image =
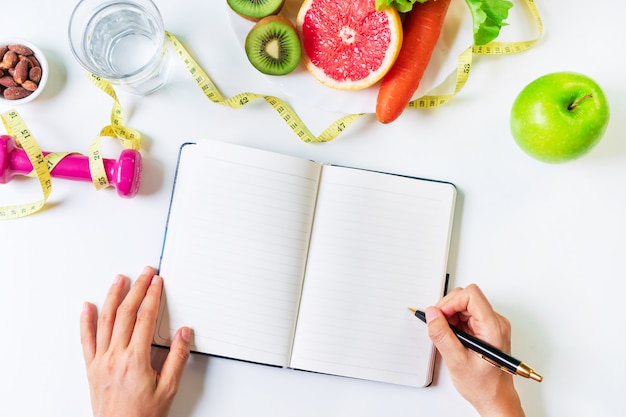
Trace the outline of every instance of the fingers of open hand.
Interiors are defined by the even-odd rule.
[[[144,294],[143,303],[138,313],[136,313],[136,321],[132,333],[130,343],[134,345],[137,349],[147,349],[146,353],[149,353],[150,347],[153,340],[163,283],[162,277],[154,275],[150,280],[147,288]]]
[[[80,330],[81,342],[85,363],[88,364],[93,360],[96,352],[96,318],[95,307],[89,303],[83,303],[83,309],[80,316]]]
[[[146,326],[150,326],[149,320],[155,320],[156,313],[152,311],[158,309],[158,303],[160,295],[160,279],[153,280],[155,272],[153,268],[147,267],[140,275],[135,282],[126,296],[116,309],[113,329],[111,343],[123,349],[128,346],[134,333],[139,333],[144,334]],[[155,281],[158,285],[150,285]]]
[[[103,351],[107,350],[110,344],[113,330],[116,318],[116,313],[119,306],[124,298],[124,291],[126,284],[126,278],[120,275],[117,275],[107,294],[106,298],[97,321],[96,343],[97,350]]]
[[[171,398],[176,394],[187,361],[190,355],[190,340],[191,330],[187,327],[183,327],[178,330],[173,339],[171,344],[170,349],[162,368],[158,384],[158,388],[164,396]]]
[[[162,279],[154,278],[155,270],[147,266],[125,296],[125,290],[127,281],[125,277],[118,274],[110,288],[97,321],[94,306],[84,308],[81,317],[81,335],[83,342],[84,355],[88,354],[92,349],[102,352],[106,351],[113,345],[122,349],[128,346],[134,333],[137,333],[137,342],[149,347],[154,329],[162,285]],[[89,341],[95,339],[95,348],[90,347]]]

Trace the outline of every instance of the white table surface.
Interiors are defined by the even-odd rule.
[[[112,188],[96,192],[90,184],[55,180],[46,209],[23,219],[0,222],[0,416],[90,416],[90,406],[79,337],[78,319],[83,300],[101,304],[116,272],[135,278],[145,264],[157,266],[178,148],[183,141],[211,137],[322,161],[445,180],[456,184],[460,192],[449,268],[453,287],[478,282],[493,303],[513,323],[513,353],[544,374],[544,383],[516,379],[528,416],[622,416],[626,401],[620,381],[626,373],[623,304],[626,283],[622,264],[626,250],[626,96],[623,45],[626,4],[617,1],[541,0],[537,4],[545,25],[545,36],[534,49],[514,56],[476,58],[467,86],[449,104],[431,111],[409,111],[394,123],[383,126],[368,114],[331,143],[303,144],[266,103],[259,101],[237,111],[212,103],[202,95],[180,61],[173,61],[168,86],[152,95],[142,98],[118,92],[129,126],[143,132],[144,173],[139,197],[121,200]],[[475,414],[452,387],[446,367],[438,363],[434,386],[421,390],[300,372],[195,355],[190,360],[171,414],[178,417],[199,416],[355,415],[364,416],[467,416]],[[41,98],[17,109],[44,150],[87,152],[90,141],[108,121],[112,100],[89,82],[69,51],[66,29],[74,1],[2,1],[0,37],[23,38],[41,46],[50,58],[51,78]],[[605,137],[590,154],[574,162],[554,166],[534,161],[517,148],[509,132],[509,111],[514,97],[527,83],[546,72],[573,70],[592,76],[606,91],[613,115]],[[227,97],[243,91],[279,94],[274,84],[251,70],[232,32],[223,0],[157,0],[167,29],[181,38]],[[32,201],[42,196],[35,179],[22,179],[0,186],[0,206]],[[319,133],[342,114],[327,112],[301,98],[292,103],[312,131]],[[536,35],[524,5],[517,0],[514,23],[503,32],[503,41]],[[121,146],[114,141],[104,140],[105,157],[116,158]],[[11,107],[1,102],[2,112]]]

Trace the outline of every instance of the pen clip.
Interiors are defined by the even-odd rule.
[[[488,363],[494,367],[506,372],[512,375],[516,375],[516,373],[507,368],[496,363],[492,360],[490,358],[486,357],[483,355],[479,354],[480,357]]]

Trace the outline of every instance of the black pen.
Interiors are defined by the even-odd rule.
[[[450,325],[450,327],[463,345],[473,351],[477,353],[485,360],[492,365],[502,370],[515,375],[519,375],[536,381],[541,382],[543,378],[540,374],[534,371],[530,366],[519,360],[463,331],[456,326]],[[408,310],[425,323],[426,323],[425,312],[411,308]]]

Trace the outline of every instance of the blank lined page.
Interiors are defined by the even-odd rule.
[[[318,164],[292,157],[213,141],[200,141],[182,147],[159,272],[164,278],[164,301],[158,324],[156,343],[168,344],[176,329],[184,325],[192,327],[194,336],[192,350],[257,362],[285,366],[291,347],[300,294],[320,169]]]
[[[325,166],[322,175],[292,359],[291,367],[326,373],[414,386],[424,386],[431,382],[434,350],[428,338],[425,325],[409,313],[408,307],[422,308],[436,303],[442,295],[445,279],[451,226],[456,192],[452,184],[420,180],[341,167]]]

